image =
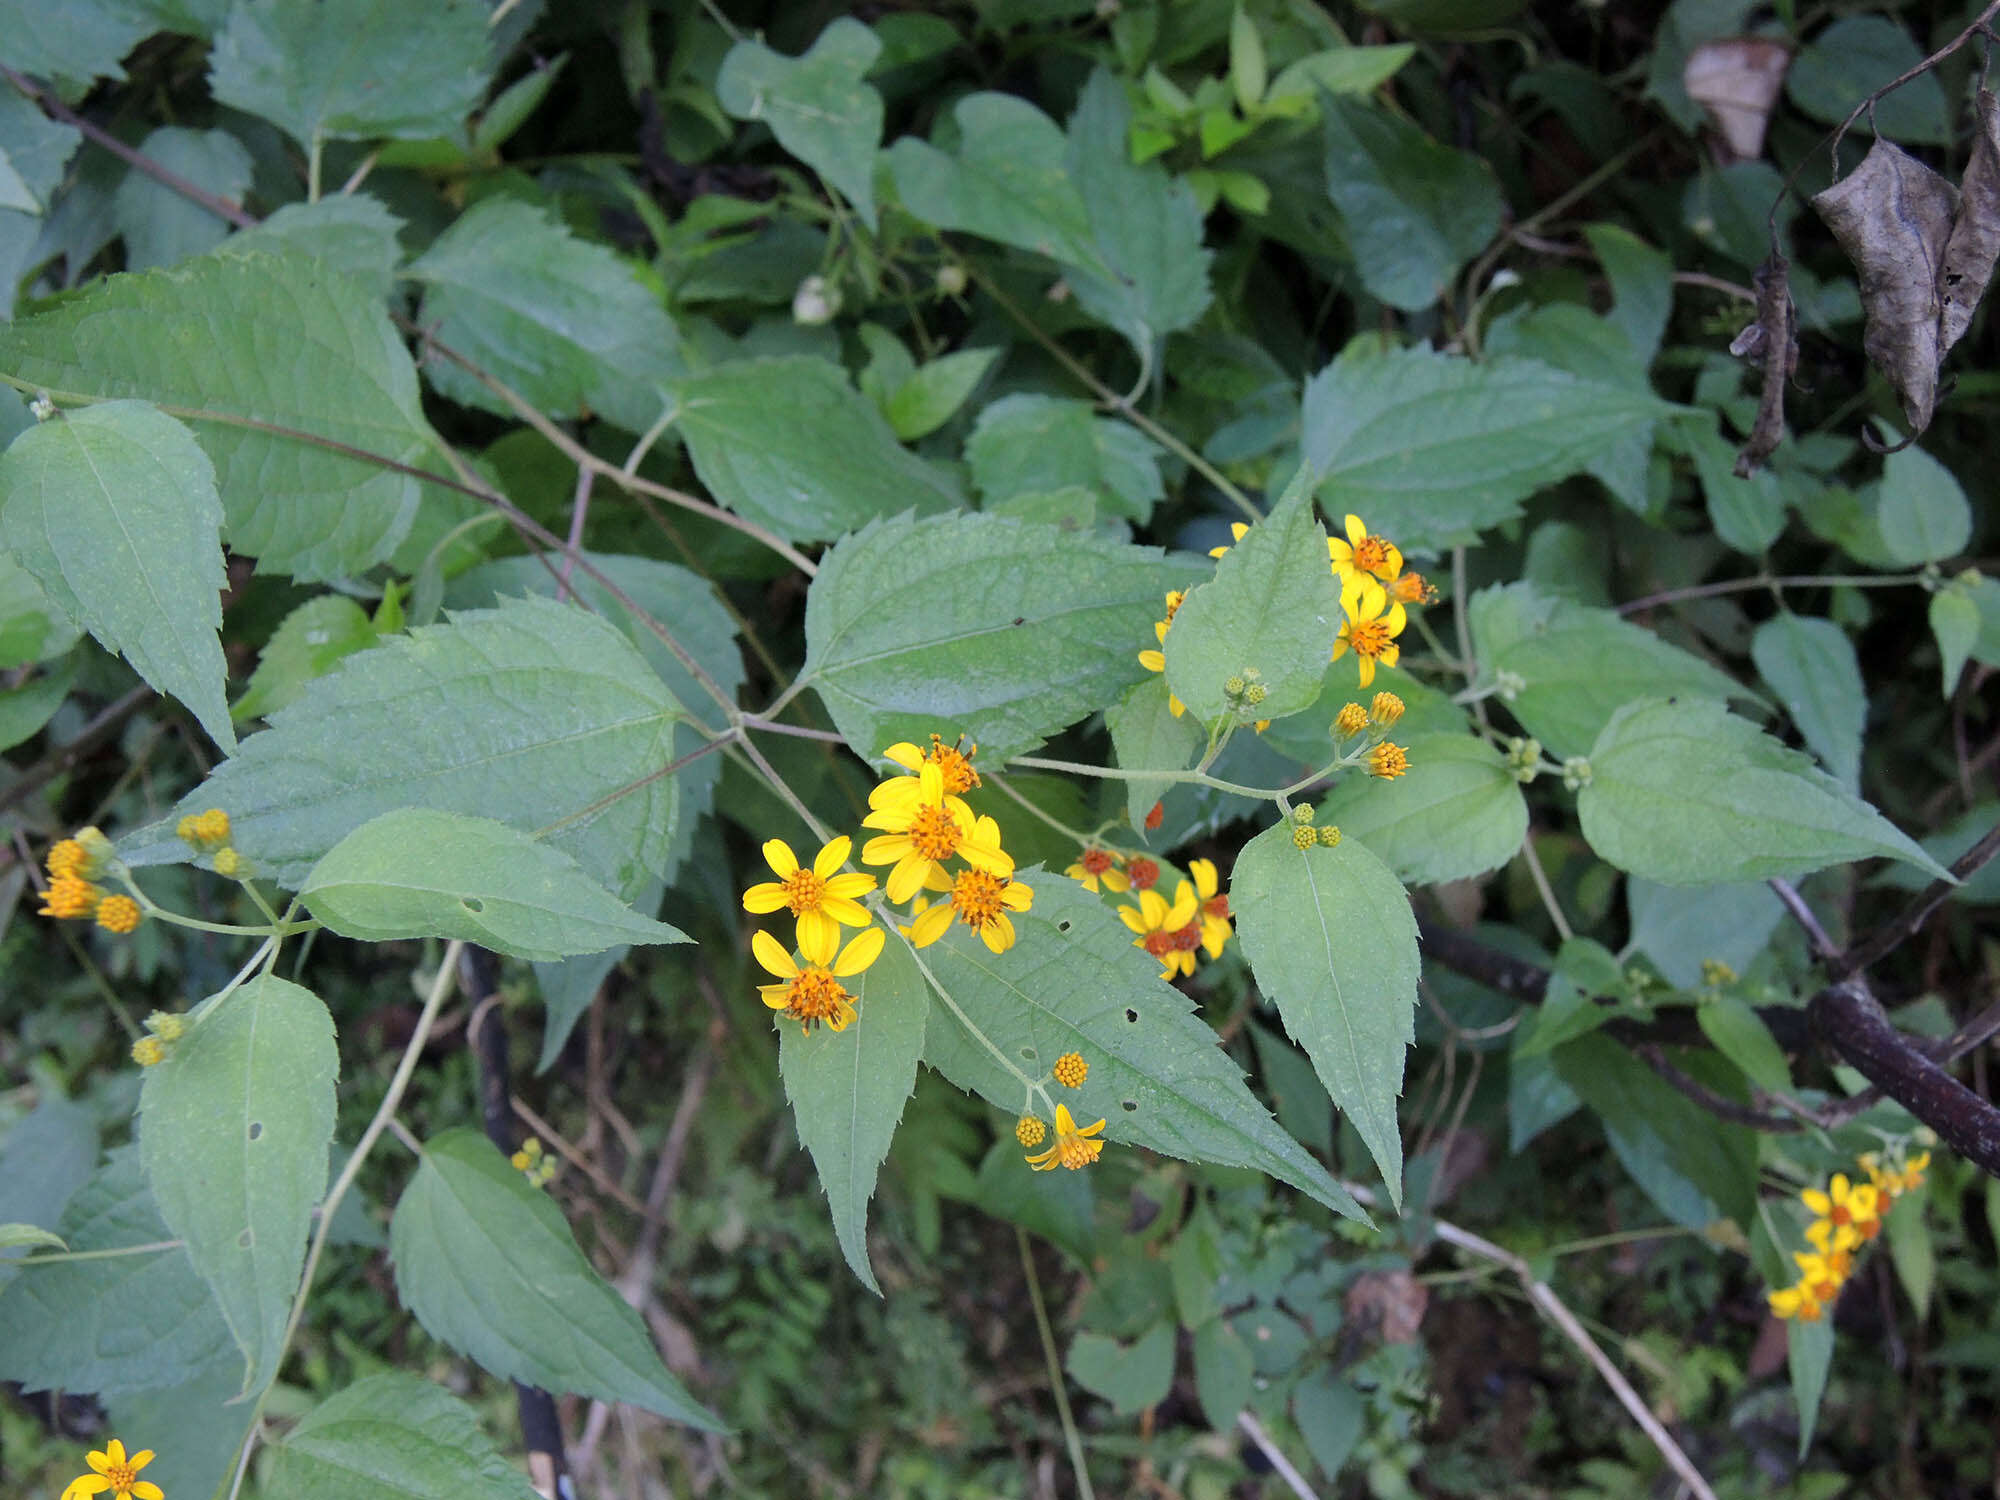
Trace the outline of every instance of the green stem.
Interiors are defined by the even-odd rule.
[[[1065,1382],[1026,1232],[1017,1226],[1017,1240],[1039,1335],[1048,1368],[1052,1393],[1063,1430],[1080,1500],[1095,1500],[1080,1439],[1067,1399]]]
[[[1845,586],[1859,588],[1917,586],[1923,575],[1919,572],[1892,575],[1808,575],[1776,576],[1761,574],[1751,578],[1728,580],[1667,590],[1619,605],[1616,611],[1623,616],[1662,604],[1767,588],[1777,589]]]
[[[157,1253],[183,1247],[185,1242],[179,1238],[132,1246],[84,1251],[53,1252],[0,1263],[9,1268],[31,1266],[46,1263],[101,1260],[133,1255]]]
[[[1087,847],[1091,841],[1091,837],[1071,827],[1033,803],[1010,784],[1001,773],[988,771],[984,779],[991,781],[1000,791],[1033,816],[1057,831],[1077,840],[1080,847]]]

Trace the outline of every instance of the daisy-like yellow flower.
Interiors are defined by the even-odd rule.
[[[1385,740],[1372,748],[1367,755],[1368,774],[1377,778],[1393,780],[1406,774],[1409,763],[1407,753],[1402,747]]]
[[[1845,1251],[1827,1257],[1816,1253],[1794,1252],[1793,1258],[1800,1268],[1799,1284],[1817,1301],[1830,1304],[1837,1300],[1838,1294],[1852,1268],[1851,1256]]]
[[[1438,596],[1438,590],[1421,573],[1407,570],[1388,582],[1386,586],[1391,598],[1404,604],[1427,605],[1434,603]]]
[[[1185,596],[1184,591],[1170,591],[1165,596],[1166,611],[1164,619],[1155,622],[1156,639],[1162,648],[1169,629]],[[1138,653],[1138,662],[1149,672],[1164,673],[1166,664],[1162,649],[1149,649]],[[1170,713],[1177,718],[1185,714],[1185,704],[1170,692],[1169,701]]]
[[[926,889],[949,894],[949,900],[927,908],[912,922],[909,934],[916,947],[927,947],[943,936],[954,916],[966,927],[973,929],[992,952],[1000,954],[1015,944],[1015,933],[1009,912],[1026,912],[1032,904],[1032,891],[1028,886],[977,868],[963,870],[950,877],[933,869],[933,875],[926,880]]]
[[[1880,1228],[1880,1193],[1876,1187],[1869,1183],[1853,1184],[1845,1174],[1834,1174],[1826,1193],[1812,1188],[1801,1191],[1800,1199],[1809,1211],[1836,1228],[1850,1226],[1864,1239],[1873,1238]]]
[[[1768,1302],[1771,1312],[1780,1319],[1818,1322],[1824,1313],[1824,1303],[1811,1295],[1810,1290],[1803,1282],[1790,1287],[1768,1293]]]
[[[1337,714],[1330,731],[1338,738],[1349,738],[1361,734],[1369,725],[1369,713],[1357,702],[1348,702]]]
[[[1090,892],[1098,893],[1100,888],[1115,893],[1123,893],[1131,887],[1131,880],[1119,866],[1122,857],[1107,849],[1093,846],[1082,851],[1077,861],[1065,869],[1065,875],[1078,881]]]
[[[45,868],[52,879],[67,876],[88,879],[94,872],[90,867],[90,858],[83,845],[73,838],[66,838],[52,845],[45,858]]]
[[[1859,1159],[1859,1163],[1868,1173],[1871,1185],[1877,1189],[1878,1195],[1896,1198],[1923,1185],[1932,1154],[1926,1151],[1908,1159],[1902,1168],[1884,1167],[1876,1153],[1865,1153]]]
[[[858,873],[839,873],[851,850],[851,839],[843,835],[830,840],[817,855],[810,869],[802,867],[787,842],[773,838],[762,845],[763,856],[779,881],[755,884],[743,893],[742,906],[751,913],[766,914],[786,907],[796,919],[801,935],[810,931],[818,942],[822,927],[828,937],[837,938],[836,924],[865,928],[872,919],[855,898],[876,889],[875,876]]]
[[[865,971],[881,953],[887,937],[880,927],[869,927],[836,953],[837,929],[830,925],[816,929],[810,940],[803,930],[799,935],[799,954],[807,961],[802,966],[768,933],[760,930],[753,936],[753,952],[764,968],[783,982],[759,987],[765,1005],[799,1022],[806,1033],[821,1023],[838,1033],[857,1019],[852,995],[839,981]]]
[[[1121,906],[1118,913],[1126,926],[1137,934],[1133,942],[1162,964],[1161,978],[1170,980],[1177,975],[1192,975],[1195,968],[1194,950],[1201,945],[1202,933],[1196,922],[1199,906],[1195,888],[1188,880],[1180,880],[1171,906],[1155,889],[1139,892],[1139,907]]]
[[[102,889],[93,883],[73,874],[64,874],[52,879],[44,895],[44,903],[39,911],[40,915],[64,919],[88,916],[95,912],[105,895]]]
[[[1219,957],[1233,932],[1232,917],[1228,896],[1220,892],[1217,868],[1212,861],[1204,859],[1191,860],[1189,867],[1197,891],[1201,946],[1211,960]]]
[[[1845,1256],[1863,1243],[1859,1232],[1850,1225],[1835,1226],[1830,1221],[1822,1219],[1812,1222],[1805,1231],[1808,1240],[1821,1255],[1831,1257]]]
[[[911,742],[900,742],[883,751],[883,755],[915,776],[927,760],[939,766],[946,794],[958,795],[982,785],[979,775],[970,762],[977,751],[977,744],[966,745],[962,736],[956,746],[945,746],[940,735],[932,734],[930,751],[924,752]]]
[[[1101,1139],[1092,1139],[1104,1130],[1106,1122],[1103,1118],[1089,1126],[1078,1128],[1065,1105],[1058,1104],[1055,1109],[1055,1142],[1045,1152],[1027,1157],[1028,1164],[1036,1171],[1052,1170],[1059,1165],[1067,1169],[1076,1170],[1095,1162],[1101,1153],[1104,1143]]]
[[[1212,558],[1221,558],[1231,549],[1231,545],[1241,542],[1250,528],[1247,524],[1240,522],[1232,522],[1230,527],[1233,539],[1232,544],[1219,546],[1211,548],[1208,555]]]
[[[955,856],[995,877],[1012,877],[1014,860],[1001,849],[998,825],[990,816],[976,819],[963,799],[944,791],[943,774],[937,763],[925,761],[916,777],[896,777],[877,786],[870,798],[872,811],[863,820],[863,826],[885,831],[864,845],[861,861],[871,865],[892,864],[884,889],[890,901],[900,904],[910,899],[943,862]]]
[[[1327,544],[1331,569],[1344,585],[1361,575],[1370,575],[1385,582],[1395,579],[1402,572],[1403,556],[1395,545],[1379,535],[1371,534],[1358,516],[1350,513],[1345,518],[1346,540],[1329,536]]]
[[[1345,616],[1331,653],[1331,660],[1338,660],[1351,649],[1359,657],[1360,685],[1365,688],[1372,684],[1377,663],[1393,666],[1399,662],[1400,650],[1395,641],[1407,625],[1407,613],[1402,602],[1391,602],[1381,585],[1365,573],[1355,573],[1342,584],[1342,603]]]
[[[153,1450],[141,1450],[128,1456],[120,1440],[111,1439],[104,1450],[88,1452],[86,1461],[93,1472],[75,1479],[63,1491],[63,1500],[83,1500],[87,1497],[107,1493],[119,1500],[164,1500],[164,1493],[156,1484],[135,1477],[155,1458]]]

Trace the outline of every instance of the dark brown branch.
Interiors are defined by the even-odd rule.
[[[1953,880],[1935,880],[1914,898],[1897,917],[1828,963],[1829,976],[1838,980],[1868,968],[1913,936],[1951,892],[2000,854],[2000,825],[1996,825],[1949,867]]]
[[[1794,1133],[1803,1129],[1805,1122],[1795,1116],[1762,1111],[1720,1094],[1686,1073],[1668,1059],[1659,1044],[1645,1043],[1633,1048],[1635,1054],[1659,1076],[1688,1098],[1721,1119],[1769,1133]]]

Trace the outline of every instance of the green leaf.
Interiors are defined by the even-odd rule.
[[[182,1248],[24,1268],[0,1293],[0,1379],[19,1381],[28,1389],[79,1390],[108,1395],[180,1383],[225,1355],[233,1366],[232,1394],[242,1381],[235,1346],[216,1300]],[[72,1251],[115,1250],[172,1240],[143,1176],[137,1145],[115,1150],[72,1200],[60,1219],[59,1232]]]
[[[1499,227],[1503,202],[1491,169],[1481,158],[1437,143],[1407,119],[1370,105],[1333,97],[1324,101],[1325,178],[1363,284],[1370,295],[1402,311],[1419,312],[1436,304],[1463,265],[1487,245]]]
[[[1237,1416],[1247,1403],[1253,1390],[1254,1362],[1247,1344],[1228,1321],[1217,1317],[1198,1328],[1193,1336],[1193,1359],[1197,1396],[1210,1427],[1220,1432],[1233,1431]]]
[[[1134,685],[1105,715],[1118,767],[1124,770],[1185,771],[1205,738],[1197,720],[1171,711],[1171,694],[1163,674]],[[1174,783],[1166,779],[1134,779],[1126,781],[1128,819],[1134,829],[1142,829],[1147,814]]]
[[[224,1492],[251,1424],[259,1418],[254,1402],[235,1400],[241,1379],[240,1358],[225,1336],[219,1357],[171,1385],[111,1395],[104,1402],[113,1431],[167,1434],[169,1438],[142,1476],[173,1496],[213,1496]]]
[[[1268,79],[1265,50],[1254,19],[1245,11],[1239,0],[1232,17],[1230,32],[1230,78],[1239,108],[1247,114],[1261,102],[1265,95]]]
[[[1954,556],[1964,551],[1971,537],[1972,511],[1961,486],[1951,472],[1929,454],[1913,446],[1887,456],[1879,489],[1877,520],[1886,551],[1897,561],[1914,566]]]
[[[259,558],[261,568],[313,581],[355,574],[392,553],[416,512],[416,480],[289,436],[195,416],[204,410],[302,432],[413,465],[434,442],[422,412],[414,367],[373,291],[300,255],[200,256],[173,270],[111,276],[34,316],[0,327],[0,361],[15,377],[47,389],[90,397],[135,397],[180,411],[216,467],[231,550]]]
[[[1234,711],[1239,722],[1286,717],[1312,704],[1318,697],[1326,665],[1343,618],[1339,584],[1329,568],[1326,533],[1313,509],[1311,471],[1300,469],[1270,514],[1251,528],[1217,563],[1213,578],[1189,590],[1164,640],[1167,682],[1199,722],[1210,723],[1231,710],[1224,687],[1232,676],[1264,686],[1267,697]]]
[[[961,502],[954,482],[942,471],[901,447],[879,410],[851,387],[838,365],[808,355],[735,361],[681,380],[674,387],[680,404],[677,422],[702,483],[721,504],[793,541],[830,540],[873,519],[915,507],[921,510],[956,509]]]
[[[1353,1385],[1326,1366],[1310,1372],[1294,1389],[1291,1401],[1292,1415],[1315,1461],[1330,1479],[1339,1475],[1359,1440],[1366,1421],[1368,1404]]]
[[[900,138],[885,155],[901,205],[919,221],[939,229],[963,231],[1089,269],[1100,269],[1087,207],[1069,171],[1066,140],[1054,122],[1028,101],[1002,93],[978,92],[960,99],[953,111],[960,139],[953,156],[912,137]]]
[[[247,689],[230,712],[237,721],[270,716],[298,699],[312,681],[324,676],[340,661],[379,642],[378,632],[367,613],[353,600],[342,594],[326,594],[307,601],[288,614],[265,644]]]
[[[842,541],[823,561],[807,598],[807,661],[799,682],[814,687],[852,748],[867,758],[899,740],[966,733],[995,761],[1021,754],[1108,701],[1145,675],[1135,658],[1151,637],[1164,595],[1198,566],[1143,548],[1072,534],[1054,526],[983,515],[883,520]]]
[[[1571,937],[1561,944],[1543,1000],[1512,1051],[1515,1063],[1535,1059],[1568,1042],[1595,1031],[1618,1016],[1616,1008],[1600,1003],[1600,996],[1615,996],[1625,989],[1622,965],[1614,954],[1591,938]]]
[[[128,173],[113,196],[113,218],[125,243],[127,271],[139,271],[172,264],[215,247],[230,233],[231,224],[201,204],[143,172]],[[169,125],[149,133],[138,149],[149,159],[198,188],[227,201],[241,202],[252,182],[252,158],[241,142],[227,130],[193,130]]]
[[[1447,544],[1519,515],[1519,502],[1544,486],[1580,470],[1626,435],[1677,411],[1645,392],[1578,378],[1533,360],[1497,359],[1479,363],[1419,347],[1378,355],[1357,342],[1307,383],[1303,411],[1305,459],[1321,476],[1319,494],[1329,516],[1359,512],[1374,530],[1389,535],[1407,550]]]
[[[1510,712],[1558,757],[1584,754],[1619,709],[1640,692],[1713,700],[1749,695],[1733,678],[1610,611],[1541,596],[1529,583],[1486,588],[1472,598],[1468,611],[1483,681],[1511,671],[1526,684],[1506,702]]]
[[[1132,113],[1123,86],[1107,68],[1099,67],[1084,88],[1068,125],[1070,171],[1085,203],[1100,260],[1073,268],[1067,278],[1081,308],[1123,334],[1136,350],[1144,370],[1152,371],[1159,344],[1168,334],[1193,327],[1210,305],[1209,253],[1203,246],[1203,218],[1192,190],[1156,164],[1134,165],[1126,148]]]
[[[1980,621],[1980,634],[1972,649],[1971,656],[1986,665],[2000,666],[2000,579],[1983,577],[1972,580],[1968,588],[1962,573],[1954,582],[1955,587],[1964,588],[1977,607]]]
[[[219,537],[223,513],[209,459],[185,426],[141,401],[116,401],[68,411],[21,434],[0,458],[0,538],[60,607],[110,650],[119,653],[152,685],[181,699],[226,753],[237,749],[224,694],[226,667],[219,638],[222,611],[218,595],[227,583]]]
[[[1928,1317],[1936,1281],[1937,1257],[1926,1216],[1929,1192],[1927,1187],[1899,1196],[1889,1210],[1886,1219],[1886,1236],[1893,1266],[1920,1320]]]
[[[1971,649],[1977,642],[1980,630],[1980,618],[1977,604],[1961,590],[1948,590],[1932,595],[1928,608],[1928,622],[1941,654],[1942,694],[1947,701],[1951,698]]]
[[[1740,973],[1748,970],[1784,917],[1784,909],[1773,891],[1762,882],[1730,883],[1690,887],[1666,885],[1633,876],[1626,884],[1631,949],[1645,954],[1671,984],[1689,990],[1702,983],[1702,963],[1709,959],[1721,961]]]
[[[1785,748],[1715,702],[1639,699],[1615,712],[1589,754],[1592,778],[1577,799],[1583,834],[1598,855],[1620,869],[1670,884],[1692,885],[1800,875],[1828,866],[1878,856],[1906,861],[1937,877],[1947,872],[1879,813],[1811,764],[1809,757]]]
[[[1799,1414],[1799,1459],[1803,1462],[1810,1449],[1834,1351],[1835,1335],[1832,1320],[1808,1321],[1794,1319],[1786,1322],[1789,1370],[1794,1398]]]
[[[1070,880],[1030,874],[1033,910],[1014,917],[1017,944],[998,956],[957,925],[922,956],[949,1003],[933,1005],[926,1031],[924,1059],[960,1088],[977,1093],[1011,1115],[1023,1108],[1022,1075],[1043,1075],[1064,1052],[1078,1051],[1090,1067],[1086,1084],[1063,1099],[1083,1125],[1103,1114],[1107,1137],[1184,1159],[1251,1168],[1290,1184],[1343,1215],[1365,1220],[1362,1210],[1313,1157],[1282,1131],[1245,1087],[1238,1069],[1181,993],[1159,979],[1157,963],[1132,944],[1131,935],[1108,906]]]
[[[30,738],[45,726],[65,701],[75,677],[75,663],[66,662],[53,669],[40,672],[23,685],[0,691],[0,750],[10,749]]]
[[[200,1014],[163,1061],[146,1070],[140,1097],[140,1139],[146,1174],[167,1227],[186,1243],[188,1256],[213,1292],[246,1361],[243,1392],[258,1392],[275,1377],[291,1302],[297,1289],[311,1219],[324,1187],[334,1120],[338,1060],[331,1017],[312,991],[262,973]]]
[[[875,964],[850,983],[861,1019],[840,1033],[821,1028],[807,1034],[779,1016],[780,1070],[802,1144],[811,1152],[844,1256],[860,1282],[881,1296],[867,1253],[867,1206],[905,1104],[915,1086],[929,1005],[927,987],[908,946],[892,940]]]
[[[1802,618],[1785,610],[1757,627],[1750,646],[1753,662],[1807,745],[1816,753],[1834,779],[1850,792],[1858,790],[1867,698],[1856,654],[1845,631],[1828,619]]]
[[[665,384],[685,371],[677,352],[678,334],[658,298],[638,279],[631,265],[603,245],[580,240],[532,204],[495,196],[458,218],[408,270],[425,289],[420,319],[439,339],[553,418],[572,418],[592,410],[631,432],[644,432],[658,419],[667,402]],[[424,374],[441,393],[463,405],[511,417],[510,405],[449,358],[427,360]]]
[[[1793,59],[1786,76],[1786,93],[1801,111],[1824,124],[1840,123],[1860,99],[1923,62],[1923,50],[1904,27],[1882,15],[1845,15],[1825,27]],[[1863,136],[1876,129],[1900,142],[1945,145],[1953,141],[1952,113],[1943,88],[1935,76],[1923,72],[1876,103],[1851,128]]]
[[[1104,511],[1144,523],[1165,492],[1159,469],[1160,450],[1147,437],[1125,424],[1096,416],[1090,403],[1035,394],[1014,394],[982,408],[964,452],[976,485],[989,511],[1002,499],[1025,493],[1043,493],[1081,484],[1099,495]]]
[[[1939,831],[1920,840],[1924,848],[1941,863],[1951,864],[1964,854],[2000,820],[2000,802],[1989,799],[1974,804]],[[1951,891],[1950,900],[1964,904],[2000,905],[2000,861],[1992,861]],[[1890,867],[1877,877],[1876,883],[1910,891],[1922,890],[1929,882],[1927,875],[1900,867]]]
[[[1785,530],[1786,506],[1776,475],[1766,466],[1748,478],[1739,478],[1734,471],[1736,449],[1713,422],[1689,424],[1679,430],[1677,437],[1692,457],[1705,498],[1707,511],[1718,537],[1732,549],[1751,556],[1762,556]]]
[[[889,394],[882,410],[897,438],[908,443],[937,429],[955,413],[985,377],[1002,352],[999,348],[965,349],[931,361],[911,373]]]
[[[639,1316],[594,1269],[576,1245],[562,1213],[546,1194],[531,1186],[480,1133],[459,1127],[432,1138],[391,1219],[390,1247],[401,1299],[428,1332],[495,1374],[552,1391],[628,1403],[703,1430],[722,1431],[722,1425],[692,1398],[664,1367]]]
[[[545,961],[623,944],[689,941],[679,930],[638,914],[589,877],[569,855],[501,822],[433,809],[412,807],[381,813],[346,836],[315,864],[298,893],[313,915],[342,937],[378,942],[417,937],[460,939],[515,957]]]
[[[367,1376],[318,1405],[271,1446],[263,1486],[292,1500],[413,1500],[527,1500],[537,1492],[495,1448],[473,1410],[428,1381],[398,1371]]]
[[[0,1223],[0,1251],[27,1247],[50,1248],[60,1251],[67,1250],[68,1246],[58,1235],[30,1224],[20,1223]]]
[[[280,208],[257,225],[229,236],[216,250],[219,255],[280,254],[290,250],[311,254],[324,266],[358,277],[387,293],[403,254],[397,237],[404,224],[378,199],[359,192],[338,194],[313,203],[292,203]]]
[[[1292,844],[1293,826],[1283,821],[1253,838],[1239,853],[1230,883],[1242,944],[1261,989],[1277,1005],[1289,1035],[1306,1050],[1335,1104],[1358,1131],[1379,1167],[1393,1203],[1402,1203],[1402,1150],[1396,1115],[1407,1048],[1413,1039],[1419,960],[1416,922],[1400,882],[1378,858],[1353,840],[1301,851]]]
[[[5,62],[19,72],[85,84],[99,76],[123,80],[122,59],[157,27],[143,0],[74,0],[52,7],[37,0],[0,0],[0,36],[5,36]]]
[[[0,667],[8,670],[64,656],[83,633],[50,599],[41,584],[4,551],[0,549]]]
[[[0,1136],[0,1220],[56,1230],[67,1204],[90,1177],[97,1164],[99,1136],[96,1118],[91,1110],[46,1090],[35,1108]],[[0,1289],[11,1275],[4,1263],[11,1257],[0,1256]]]
[[[65,166],[82,140],[79,130],[48,118],[32,100],[12,89],[0,101],[0,208],[38,217],[47,212],[63,179]],[[9,62],[20,67],[15,43],[21,32],[9,30]]]
[[[1370,93],[1394,76],[1415,53],[1415,47],[1407,42],[1388,45],[1335,47],[1302,57],[1284,67],[1270,85],[1266,97],[1267,108],[1274,108],[1290,98],[1315,99],[1319,92],[1360,95]]]
[[[1756,1011],[1735,994],[1716,994],[1696,1008],[1697,1021],[1708,1040],[1758,1087],[1771,1091],[1787,1092],[1793,1087],[1790,1069],[1783,1052]]]
[[[1606,318],[1623,333],[1640,367],[1649,369],[1658,351],[1673,307],[1672,258],[1641,240],[1624,227],[1609,223],[1587,225],[1583,233],[1612,286],[1613,305]]]
[[[1401,779],[1384,782],[1350,770],[1321,805],[1318,819],[1338,825],[1347,839],[1357,840],[1383,860],[1400,881],[1425,885],[1464,879],[1501,867],[1517,853],[1527,832],[1528,814],[1521,787],[1494,746],[1462,733],[1411,737],[1406,744],[1411,768]]]
[[[1160,1322],[1129,1346],[1090,1331],[1077,1334],[1072,1343],[1067,1362],[1068,1373],[1083,1387],[1111,1402],[1116,1412],[1130,1415],[1157,1404],[1166,1398],[1172,1382],[1175,1348],[1175,1326],[1170,1322]]]
[[[882,41],[863,23],[844,16],[828,24],[807,54],[795,59],[782,56],[759,41],[741,40],[729,51],[714,84],[721,107],[737,118],[766,121],[782,147],[815,169],[853,203],[871,233],[878,227],[873,194],[874,165],[883,127],[884,107],[880,93],[864,80],[882,51]]]
[[[487,36],[488,7],[474,4],[409,5],[398,0],[318,0],[307,6],[288,0],[237,0],[213,46],[209,86],[218,101],[266,118],[313,151],[320,139],[463,137],[466,118],[484,96],[493,55]]]

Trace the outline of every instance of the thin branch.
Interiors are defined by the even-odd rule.
[[[1775,577],[1766,575],[1674,588],[1636,599],[1617,606],[1617,614],[1628,615],[1663,604],[1763,589],[1805,588],[1843,586],[1860,587],[1917,586],[1920,574],[1911,573],[1896,575],[1802,575]]]
[[[1914,898],[1899,915],[1828,964],[1828,973],[1837,980],[1868,968],[1915,934],[1938,906],[1975,873],[2000,854],[2000,825],[1996,825],[1949,867],[1952,880],[1935,880]]]
[[[1790,914],[1806,934],[1817,958],[1824,960],[1837,959],[1840,951],[1796,888],[1789,881],[1774,877],[1767,882]]]
[[[1633,1049],[1636,1055],[1660,1077],[1689,1099],[1720,1119],[1768,1133],[1795,1133],[1804,1129],[1805,1121],[1791,1115],[1761,1111],[1720,1094],[1686,1073],[1669,1060],[1659,1044],[1645,1043]]]
[[[1238,1413],[1237,1425],[1252,1441],[1299,1500],[1319,1500],[1317,1496],[1300,1472],[1292,1465],[1283,1452],[1269,1437],[1255,1417],[1246,1408]]]

